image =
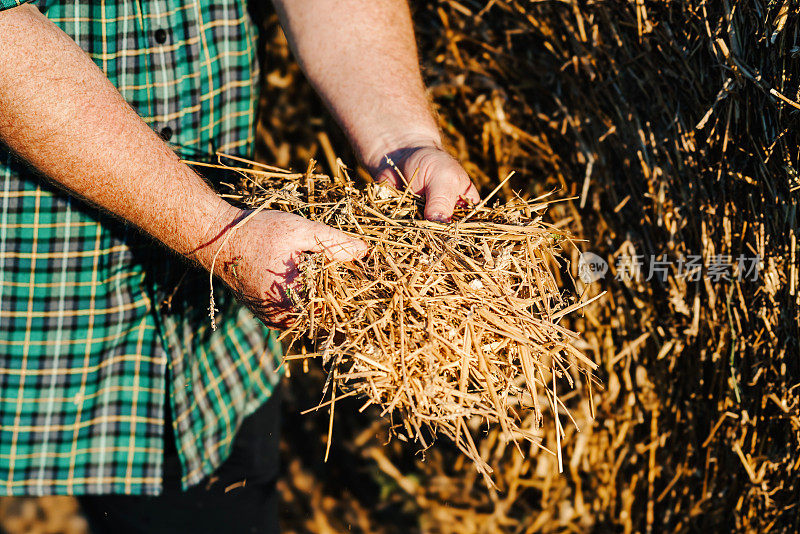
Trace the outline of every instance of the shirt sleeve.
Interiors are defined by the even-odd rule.
[[[31,0],[0,0],[0,11],[3,11],[7,9],[13,8],[18,6],[33,1]]]

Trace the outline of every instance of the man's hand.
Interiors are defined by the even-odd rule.
[[[0,47],[0,140],[58,184],[80,197],[132,223],[177,252],[196,259],[209,268],[198,247],[215,251],[220,247],[200,247],[211,236],[220,235],[237,216],[232,207],[212,191],[136,114],[88,56],[66,35],[32,6],[26,5],[0,12],[0,36],[14,47]],[[430,205],[426,213],[431,218],[446,219],[460,195],[476,199],[462,168],[439,148],[441,139],[422,86],[408,7],[403,0],[313,0],[313,8],[305,2],[278,1],[288,34],[306,71],[351,138],[358,153],[369,166],[369,156],[398,153],[394,161],[409,179],[419,167],[412,188],[425,194]],[[340,251],[346,237],[330,228],[284,214],[262,213],[239,228],[221,253],[214,271],[249,301],[267,324],[281,325],[278,308],[285,307],[286,286],[296,274],[297,254],[303,251],[321,250],[342,260],[345,253],[355,257],[366,250],[362,242],[349,252]]]
[[[419,169],[410,188],[426,197],[425,218],[442,221],[448,220],[459,197],[476,202],[479,197],[462,167],[441,149],[441,136],[427,97],[420,72],[412,23],[407,0],[311,0],[300,2],[289,0],[273,0],[281,17],[286,34],[302,68],[350,139],[356,152],[377,179],[389,180],[397,186],[403,185],[396,173],[386,167],[385,154],[390,157],[408,180]]]
[[[372,166],[372,171],[377,181],[389,183],[400,190],[408,186],[412,192],[423,195],[426,201],[424,214],[426,219],[441,222],[449,222],[455,206],[461,203],[478,203],[480,196],[463,167],[452,157],[443,150],[435,146],[423,146],[397,150],[383,156],[383,162]],[[397,169],[402,173],[402,177],[398,175]]]
[[[367,253],[367,244],[327,225],[305,219],[299,216],[279,211],[265,211],[257,213],[236,230],[231,228],[250,214],[231,207],[230,213],[224,218],[232,220],[226,228],[216,232],[196,254],[198,261],[208,269],[214,264],[214,271],[266,325],[275,328],[284,328],[289,326],[294,306],[290,292],[300,290],[298,265],[303,253],[324,253],[330,261],[348,261],[361,258]],[[224,236],[232,231],[229,240],[225,243]],[[214,263],[214,257],[219,249],[219,253]]]
[[[325,225],[280,212],[260,212],[232,233],[222,249],[223,238],[246,214],[221,199],[144,123],[79,46],[30,4],[0,12],[0,39],[15,46],[0,46],[0,139],[54,181],[80,197],[132,223],[177,252],[195,260],[208,269],[219,249],[214,271],[246,301],[265,323],[275,326],[284,325],[287,313],[287,289],[297,276],[296,262],[301,252],[324,252],[332,259],[345,260],[364,255],[367,245]]]

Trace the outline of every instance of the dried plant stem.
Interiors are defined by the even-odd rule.
[[[539,392],[543,391],[552,412],[557,436],[555,451],[560,472],[563,468],[561,441],[564,436],[557,410],[567,410],[556,389],[559,375],[572,388],[576,372],[590,373],[598,366],[571,344],[579,335],[557,323],[564,315],[581,309],[587,302],[568,301],[562,294],[550,269],[569,236],[562,230],[542,222],[541,213],[548,205],[539,198],[535,204],[519,199],[488,204],[510,176],[477,206],[457,209],[451,225],[423,220],[423,199],[406,189],[403,193],[389,186],[372,185],[363,190],[354,187],[347,176],[336,180],[315,173],[311,164],[304,174],[238,167],[230,169],[246,179],[231,197],[257,210],[231,228],[226,238],[260,210],[272,208],[298,214],[364,239],[372,248],[366,259],[348,263],[331,263],[322,255],[309,255],[300,263],[302,285],[293,326],[280,336],[292,345],[303,337],[315,344],[314,352],[301,357],[320,356],[329,372],[318,409],[330,406],[326,460],[330,451],[336,401],[352,394],[379,408],[381,416],[393,418],[396,436],[428,448],[436,435],[449,436],[491,486],[492,469],[477,447],[473,435],[486,425],[497,424],[503,437],[522,453],[521,440],[542,448],[543,416]],[[288,355],[285,364],[299,357]]]

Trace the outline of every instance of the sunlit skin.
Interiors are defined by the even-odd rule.
[[[2,11],[0,15],[0,71],[0,139],[45,175],[75,195],[135,225],[176,252],[210,270],[215,254],[214,272],[240,296],[268,326],[286,326],[287,286],[297,275],[296,260],[301,252],[321,252],[341,262],[364,256],[367,245],[330,227],[293,215],[271,211],[260,212],[225,240],[220,238],[247,214],[218,197],[142,120],[77,44],[29,4]],[[291,45],[304,71],[349,137],[362,162],[380,179],[402,185],[397,173],[385,165],[387,153],[405,176],[415,178],[410,188],[426,197],[426,218],[447,222],[458,199],[475,202],[479,197],[462,166],[442,149],[441,139],[423,87],[408,6],[401,0],[297,0],[275,2]]]

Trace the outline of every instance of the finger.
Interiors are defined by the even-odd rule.
[[[298,316],[297,310],[292,306],[286,306],[274,304],[254,309],[258,318],[269,328],[277,330],[286,330],[292,327]]]
[[[288,329],[292,325],[298,314],[291,301],[287,299],[275,301],[271,299],[257,298],[249,297],[241,293],[236,293],[238,300],[244,304],[269,328],[280,330]]]
[[[387,184],[391,185],[397,189],[399,189],[404,185],[396,172],[390,167],[385,167],[379,172],[375,176],[375,182],[382,184]]]
[[[449,222],[456,204],[464,192],[463,187],[458,186],[454,187],[452,181],[445,180],[441,177],[427,186],[425,193],[426,198],[425,211],[425,218],[432,221],[441,222]],[[466,177],[460,180],[456,183],[463,183]]]
[[[465,198],[473,205],[478,204],[481,200],[480,194],[478,192],[474,184],[471,181],[466,192],[463,196]]]
[[[367,244],[360,239],[352,237],[336,229],[318,222],[308,221],[309,228],[304,234],[304,242],[299,244],[305,252],[324,252],[328,259],[334,261],[349,261],[362,258],[366,255],[368,248]]]

